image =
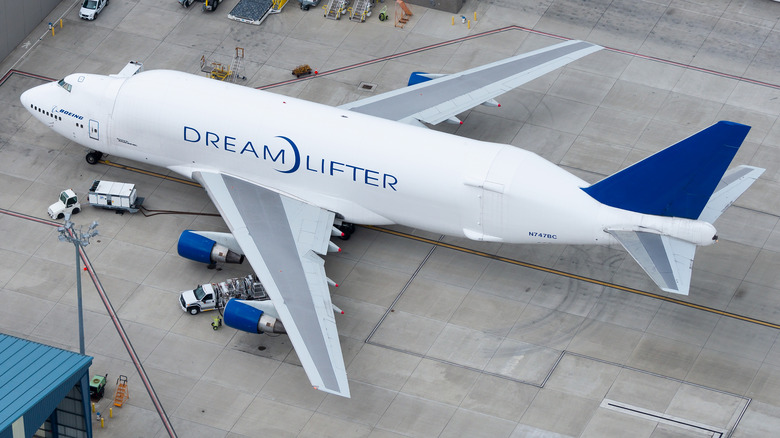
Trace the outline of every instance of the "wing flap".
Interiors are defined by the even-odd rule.
[[[206,189],[268,293],[302,364],[313,386],[323,391],[349,397],[349,388],[324,268],[324,261],[315,252],[326,253],[334,214],[241,179],[224,174],[202,171],[192,174]]]

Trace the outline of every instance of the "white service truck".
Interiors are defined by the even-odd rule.
[[[78,201],[78,198],[75,192],[71,189],[62,191],[57,202],[49,206],[47,212],[52,219],[62,219],[67,214],[75,214],[79,213],[81,209],[81,205]]]
[[[233,278],[217,283],[209,283],[203,284],[192,290],[186,290],[180,293],[179,304],[184,311],[194,315],[204,311],[214,310],[224,308],[228,300],[235,298],[243,300],[268,300],[269,298],[263,285],[250,274],[242,278]]]
[[[100,180],[95,180],[90,189],[88,195],[89,204],[95,207],[125,211],[132,213],[137,212],[142,204],[144,199],[143,197],[137,197],[137,192],[134,184]]]

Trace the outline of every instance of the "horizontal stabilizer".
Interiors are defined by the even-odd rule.
[[[765,169],[745,165],[741,165],[725,173],[707,204],[698,219],[712,223],[743,193],[758,179]]]
[[[607,229],[610,234],[617,239],[636,261],[662,290],[673,293],[688,295],[689,291],[692,268],[696,245],[670,236],[642,231]]]
[[[603,204],[617,208],[645,214],[692,219],[698,219],[749,131],[749,126],[727,121],[721,121],[663,150],[582,190]]]

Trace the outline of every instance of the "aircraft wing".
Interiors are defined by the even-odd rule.
[[[319,390],[349,397],[348,383],[324,267],[324,260],[314,253],[326,254],[333,225],[334,213],[289,197],[239,178],[220,173],[201,171],[192,174],[206,189],[268,293],[302,364],[313,386]]]
[[[493,98],[589,54],[600,50],[602,47],[582,41],[572,40],[519,55],[459,73],[445,75],[404,88],[385,93],[340,106],[341,108],[396,121],[419,125],[422,122],[437,124],[478,105],[491,102]]]

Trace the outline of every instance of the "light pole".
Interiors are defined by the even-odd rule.
[[[69,242],[74,245],[76,256],[77,301],[78,307],[79,333],[79,338],[80,354],[85,356],[85,347],[83,322],[82,299],[80,263],[80,257],[79,248],[88,246],[90,237],[99,235],[96,229],[98,225],[98,221],[93,221],[86,232],[82,232],[82,227],[74,228],[74,223],[70,221],[70,214],[67,214],[65,224],[57,228],[59,234],[58,239],[62,242]]]

